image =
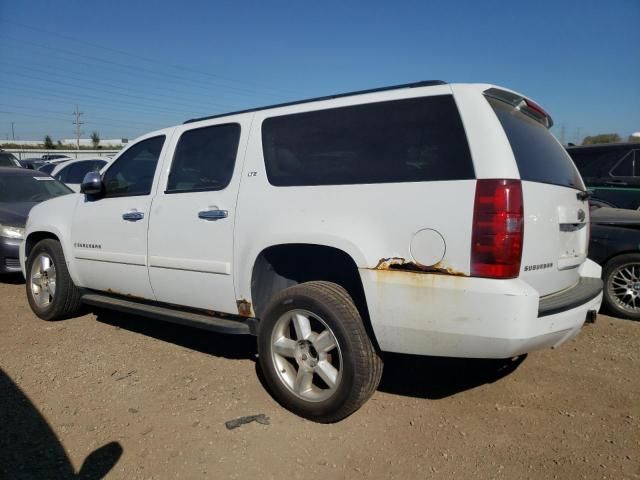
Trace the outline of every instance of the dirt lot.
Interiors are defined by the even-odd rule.
[[[226,337],[131,316],[94,312],[77,319],[50,323],[39,320],[29,311],[22,284],[17,281],[0,283],[0,478],[102,478],[161,478],[448,478],[640,478],[640,324],[600,316],[596,325],[585,327],[578,338],[557,350],[534,353],[521,363],[387,356],[381,388],[360,411],[336,425],[319,425],[296,417],[281,408],[266,391],[257,374],[254,339],[247,337]],[[229,432],[223,422],[236,417],[262,413],[270,417],[270,425],[251,423]]]

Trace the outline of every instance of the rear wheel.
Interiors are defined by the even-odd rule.
[[[347,292],[341,287],[333,283],[316,281],[293,286],[282,291],[267,306],[260,322],[258,341],[259,360],[264,377],[273,395],[284,407],[305,418],[324,423],[339,421],[355,411],[376,391],[382,372],[382,362],[366,332],[359,313]]]
[[[72,316],[78,312],[81,306],[79,289],[73,284],[69,274],[61,245],[58,241],[51,239],[45,239],[36,244],[30,253],[26,263],[26,290],[28,301],[34,313],[39,317],[46,320],[57,320]]]
[[[623,254],[608,261],[603,270],[604,290],[603,301],[610,312],[617,316],[634,320],[640,320],[640,254],[633,253],[631,254]]]

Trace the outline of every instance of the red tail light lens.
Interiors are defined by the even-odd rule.
[[[520,180],[502,179],[477,179],[472,233],[471,276],[505,279],[518,277],[520,268],[522,251],[524,222],[522,192],[522,186]]]

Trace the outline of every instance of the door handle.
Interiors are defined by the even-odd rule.
[[[132,211],[126,212],[122,214],[122,216],[123,220],[135,222],[136,221],[141,220],[144,218],[144,214],[145,213],[133,210]]]
[[[228,217],[228,210],[213,209],[208,210],[198,211],[198,218],[209,221],[213,221],[226,218]]]

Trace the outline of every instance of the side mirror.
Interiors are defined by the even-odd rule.
[[[80,188],[80,192],[89,195],[100,195],[103,191],[103,184],[102,179],[99,172],[93,171],[87,173],[84,178],[81,184]]]

